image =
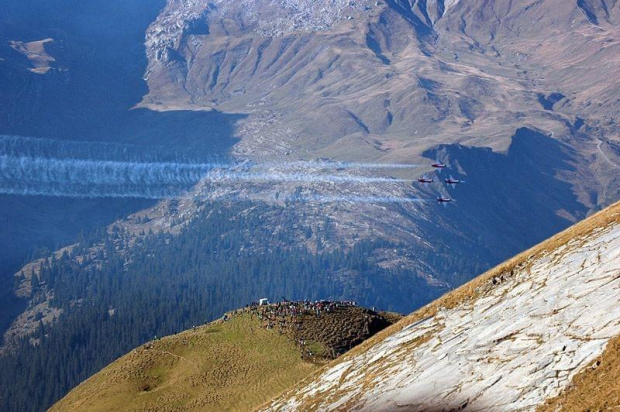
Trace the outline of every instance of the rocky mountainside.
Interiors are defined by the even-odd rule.
[[[227,150],[232,141],[219,145],[220,135],[231,132],[240,139],[230,151],[239,159],[285,162],[326,157],[341,160],[418,163],[417,169],[392,172],[393,177],[415,178],[428,171],[429,160],[439,158],[450,165],[452,173],[469,181],[466,188],[453,193],[460,203],[441,211],[429,203],[357,204],[356,199],[393,197],[430,198],[448,193],[441,184],[428,189],[404,184],[307,184],[231,185],[214,193],[200,193],[210,199],[232,194],[263,201],[293,194],[337,196],[341,201],[318,205],[308,201],[307,210],[319,208],[336,222],[334,242],[349,246],[361,238],[377,237],[410,244],[413,252],[467,262],[457,271],[423,258],[395,256],[389,264],[405,264],[432,282],[455,286],[515,253],[547,237],[618,198],[618,158],[617,127],[612,115],[617,111],[617,78],[614,74],[617,51],[617,4],[601,1],[555,2],[501,1],[488,8],[486,2],[430,1],[316,1],[312,2],[234,1],[170,1],[146,30],[147,92],[139,105],[155,111],[136,111],[117,122],[130,125],[111,132],[115,139],[145,142],[170,140],[168,145],[213,145]],[[45,28],[29,39],[14,21],[7,30],[13,42],[3,64],[21,61],[19,70],[41,78],[59,73],[76,73],[69,83],[70,89],[94,95],[101,91],[86,88],[100,63],[92,61],[83,73],[71,65],[71,42],[38,58],[36,65],[18,60],[55,44],[47,40]],[[19,105],[11,103],[6,118],[12,132],[40,133],[46,122],[29,129]],[[48,116],[57,137],[73,120],[45,108],[30,117]],[[198,111],[214,109],[239,115],[204,121]],[[22,231],[36,232],[30,226],[46,226],[32,209]],[[88,117],[89,121],[69,133],[74,138],[101,121]],[[10,210],[24,210],[22,198],[9,197]],[[63,35],[101,33],[97,25],[88,32],[81,26]],[[22,238],[20,230],[7,223],[7,238]],[[71,225],[49,213],[53,228]],[[219,131],[215,123],[234,122],[232,130]],[[45,96],[69,92],[57,84]],[[100,42],[126,43],[125,39],[102,37]],[[7,208],[7,222],[21,219]],[[52,66],[43,76],[31,70],[46,70],[44,63]],[[132,2],[131,13],[143,10]],[[115,71],[104,77],[114,83]],[[499,232],[510,234],[498,243]],[[86,9],[87,23],[91,22],[91,10]],[[122,90],[141,91],[134,85]],[[100,204],[89,200],[88,208]],[[113,54],[114,69],[119,59]]]
[[[559,405],[585,410],[603,406],[607,409],[618,406],[618,396],[605,397],[618,391],[618,380],[603,378],[604,374],[617,376],[617,344],[609,342],[620,335],[620,203],[613,206],[514,258],[408,317],[361,347],[339,359],[269,405],[268,410],[446,410],[533,410],[552,398],[550,410]],[[587,398],[583,396],[586,388],[592,390]],[[599,381],[602,388],[591,389]]]
[[[241,140],[231,151],[237,158],[279,161],[325,157],[341,160],[399,161],[420,165],[412,172],[393,173],[398,177],[414,178],[428,171],[428,160],[438,158],[450,164],[453,172],[468,180],[468,187],[453,194],[460,201],[454,214],[424,204],[343,206],[336,203],[325,208],[344,223],[339,236],[346,241],[354,235],[398,238],[426,250],[447,248],[464,259],[477,249],[486,263],[495,264],[618,199],[620,168],[618,127],[614,118],[618,105],[618,4],[607,1],[502,1],[498,2],[420,1],[389,0],[372,2],[170,1],[146,33],[148,65],[145,77],[150,90],[139,105],[156,110],[218,110],[246,115],[236,125],[235,133]],[[365,196],[433,197],[446,190],[436,185],[431,190],[403,185],[365,185],[345,188],[314,184],[302,188],[311,192]],[[292,193],[300,185],[253,187],[255,194]],[[428,275],[456,286],[461,282],[427,266]],[[508,243],[497,242],[498,229],[511,231]],[[517,227],[523,224],[537,231],[525,233]],[[519,209],[509,206],[519,201]],[[446,239],[456,235],[458,242]]]
[[[0,241],[10,253],[0,256],[6,272],[0,279],[0,325],[4,351],[23,349],[20,359],[32,359],[32,370],[44,371],[45,343],[74,332],[90,301],[98,302],[92,336],[114,335],[100,341],[123,342],[122,353],[145,339],[151,329],[180,330],[164,320],[127,335],[120,327],[141,317],[116,316],[114,333],[105,328],[105,305],[132,302],[137,292],[98,282],[112,275],[136,286],[137,262],[155,262],[157,281],[181,297],[201,301],[173,319],[181,323],[209,308],[231,308],[238,304],[240,285],[230,291],[226,278],[212,279],[204,271],[202,257],[235,256],[235,262],[255,262],[255,256],[273,256],[293,250],[312,263],[334,258],[340,267],[314,265],[305,280],[275,268],[270,273],[281,282],[249,286],[321,297],[360,296],[368,305],[391,305],[407,312],[619,199],[620,192],[620,147],[618,124],[619,5],[613,0],[470,0],[351,0],[283,1],[261,0],[224,0],[112,1],[100,4],[7,0],[7,12],[0,16],[0,133],[64,140],[130,142],[146,148],[158,145],[168,152],[187,147],[201,163],[213,153],[229,155],[249,169],[261,162],[264,174],[307,176],[338,173],[350,181],[201,182],[182,198],[155,202],[102,199],[68,199],[3,195],[0,205]],[[252,221],[258,228],[208,234],[221,249],[193,249],[203,238],[182,229],[214,221],[208,210],[236,212],[229,221]],[[412,168],[325,170],[320,163],[298,163],[318,160],[413,164]],[[158,246],[167,260],[165,244],[175,245],[178,256],[189,249],[189,274],[140,248],[144,243]],[[430,171],[429,163],[437,158],[449,166],[429,188],[409,182]],[[34,244],[59,249],[29,263],[12,276]],[[73,359],[72,386],[95,363]],[[450,174],[467,182],[454,190],[441,182]],[[443,209],[433,201],[438,196],[454,196],[457,202]],[[72,242],[78,233],[101,229],[86,241]],[[37,397],[49,403],[63,395],[59,390]],[[204,293],[187,294],[181,290],[188,285],[204,287]],[[27,385],[20,385],[23,404],[32,398]],[[220,266],[236,277],[253,272]],[[168,301],[154,299],[152,310],[163,310]],[[95,285],[109,290],[105,298],[97,295]],[[50,282],[61,271],[64,282]],[[369,177],[388,179],[378,182],[363,181]],[[65,378],[57,388],[71,386]],[[79,277],[83,290],[73,287]],[[22,378],[32,372],[24,365]]]
[[[277,112],[289,136],[266,136],[262,150],[278,145],[297,149],[296,154],[305,155],[301,149],[324,150],[328,156],[345,156],[344,149],[356,144],[366,158],[412,159],[439,142],[459,143],[505,150],[518,126],[529,125],[556,134],[559,140],[572,141],[581,129],[596,137],[612,138],[617,130],[613,115],[618,105],[615,57],[618,49],[617,26],[620,12],[616,3],[601,0],[565,2],[561,1],[440,2],[394,1],[348,1],[282,2],[258,1],[215,2],[203,1],[171,1],[148,30],[146,44],[149,63],[146,77],[150,89],[142,104],[164,110],[168,107],[199,108],[249,113],[258,121],[265,111]],[[251,147],[259,137],[248,133],[242,145]]]

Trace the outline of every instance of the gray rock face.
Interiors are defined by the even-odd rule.
[[[238,20],[244,27],[255,31],[259,34],[266,37],[276,37],[295,32],[313,32],[331,29],[340,22],[344,20],[349,20],[363,12],[371,9],[373,2],[369,0],[300,0],[296,1],[258,0],[243,0],[234,2],[223,0],[218,0],[213,3],[214,12],[213,19],[229,19]]]
[[[156,21],[150,25],[146,33],[146,39],[145,43],[147,56],[149,60],[149,67],[156,63],[162,62],[165,63],[171,60],[171,54],[179,45],[180,40],[184,33],[192,22],[200,18],[205,12],[205,2],[198,0],[170,2],[158,17]],[[148,79],[149,69],[147,69],[147,75],[144,77]]]
[[[368,0],[303,0],[299,1],[249,0],[230,1],[222,0],[209,1],[201,0],[188,0],[186,1],[171,1],[148,30],[146,38],[147,54],[151,62],[169,62],[178,57],[172,52],[180,47],[183,36],[208,35],[212,30],[219,31],[223,34],[243,34],[252,33],[264,37],[278,37],[293,33],[326,31],[343,21],[362,17],[375,7],[379,7],[381,3]],[[194,48],[202,45],[199,40],[191,39]]]
[[[608,341],[620,333],[620,226],[617,222],[580,237],[521,264],[512,271],[499,274],[488,285],[480,286],[481,292],[475,299],[465,299],[454,307],[406,326],[360,353],[350,356],[274,402],[267,410],[306,410],[309,406],[322,411],[342,410],[385,411],[402,408],[411,411],[470,409],[480,411],[534,410],[548,399],[558,395],[569,386],[573,377],[603,352]]]

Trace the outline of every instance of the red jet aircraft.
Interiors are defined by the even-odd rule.
[[[431,168],[432,167],[439,170],[437,171],[441,171],[441,170],[446,168],[447,166],[446,164],[442,163],[437,161],[437,162],[431,164]]]
[[[443,204],[449,203],[454,201],[456,200],[449,197],[438,197],[437,200],[438,203]]]
[[[434,180],[432,179],[427,178],[426,176],[423,176],[419,178],[416,180],[420,183],[427,184],[433,183]]]
[[[455,179],[451,176],[449,178],[445,179],[445,183],[454,187],[456,186],[456,184],[464,183],[466,181]]]

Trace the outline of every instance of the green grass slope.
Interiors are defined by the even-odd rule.
[[[261,328],[260,321],[245,314],[226,322],[219,321],[145,344],[119,359],[77,387],[50,410],[55,411],[79,410],[84,411],[139,410],[165,411],[188,410],[248,410],[264,402],[303,378],[319,366],[313,363],[302,361],[299,350],[291,340],[275,331]]]
[[[316,370],[324,363],[400,319],[399,314],[379,313],[355,306],[340,306],[330,311],[323,311],[318,317],[311,311],[292,317],[289,312],[277,312],[278,305],[229,312],[226,321],[221,320],[142,345],[114,362],[78,386],[54,406],[50,411],[111,411],[122,410],[141,411],[232,410],[247,411],[257,407],[291,387]]]

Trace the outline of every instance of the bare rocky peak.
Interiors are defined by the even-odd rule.
[[[409,11],[428,26],[432,26],[449,12],[448,11],[458,4],[460,0],[395,0],[392,4],[396,7],[406,11]]]
[[[165,62],[169,60],[171,52],[179,45],[180,38],[191,23],[201,18],[205,12],[206,8],[205,2],[200,0],[171,0],[155,21],[149,27],[146,33],[146,39],[145,43],[147,56],[149,60],[149,68],[145,77],[147,78],[153,63],[162,61]]]
[[[147,54],[151,61],[169,61],[174,59],[172,51],[179,46],[182,35],[206,35],[212,30],[218,30],[223,34],[252,32],[260,36],[269,37],[277,37],[296,32],[313,32],[331,29],[339,22],[353,19],[363,13],[381,5],[381,1],[367,0],[240,0],[236,1],[224,0],[170,0],[158,18],[148,29],[146,38]]]
[[[275,37],[294,32],[312,32],[330,29],[340,21],[353,19],[356,14],[369,10],[375,2],[368,0],[287,0],[283,1],[273,0],[243,0],[235,1],[217,0],[213,3],[214,9],[213,18],[232,19],[239,20],[242,25],[264,36]]]

